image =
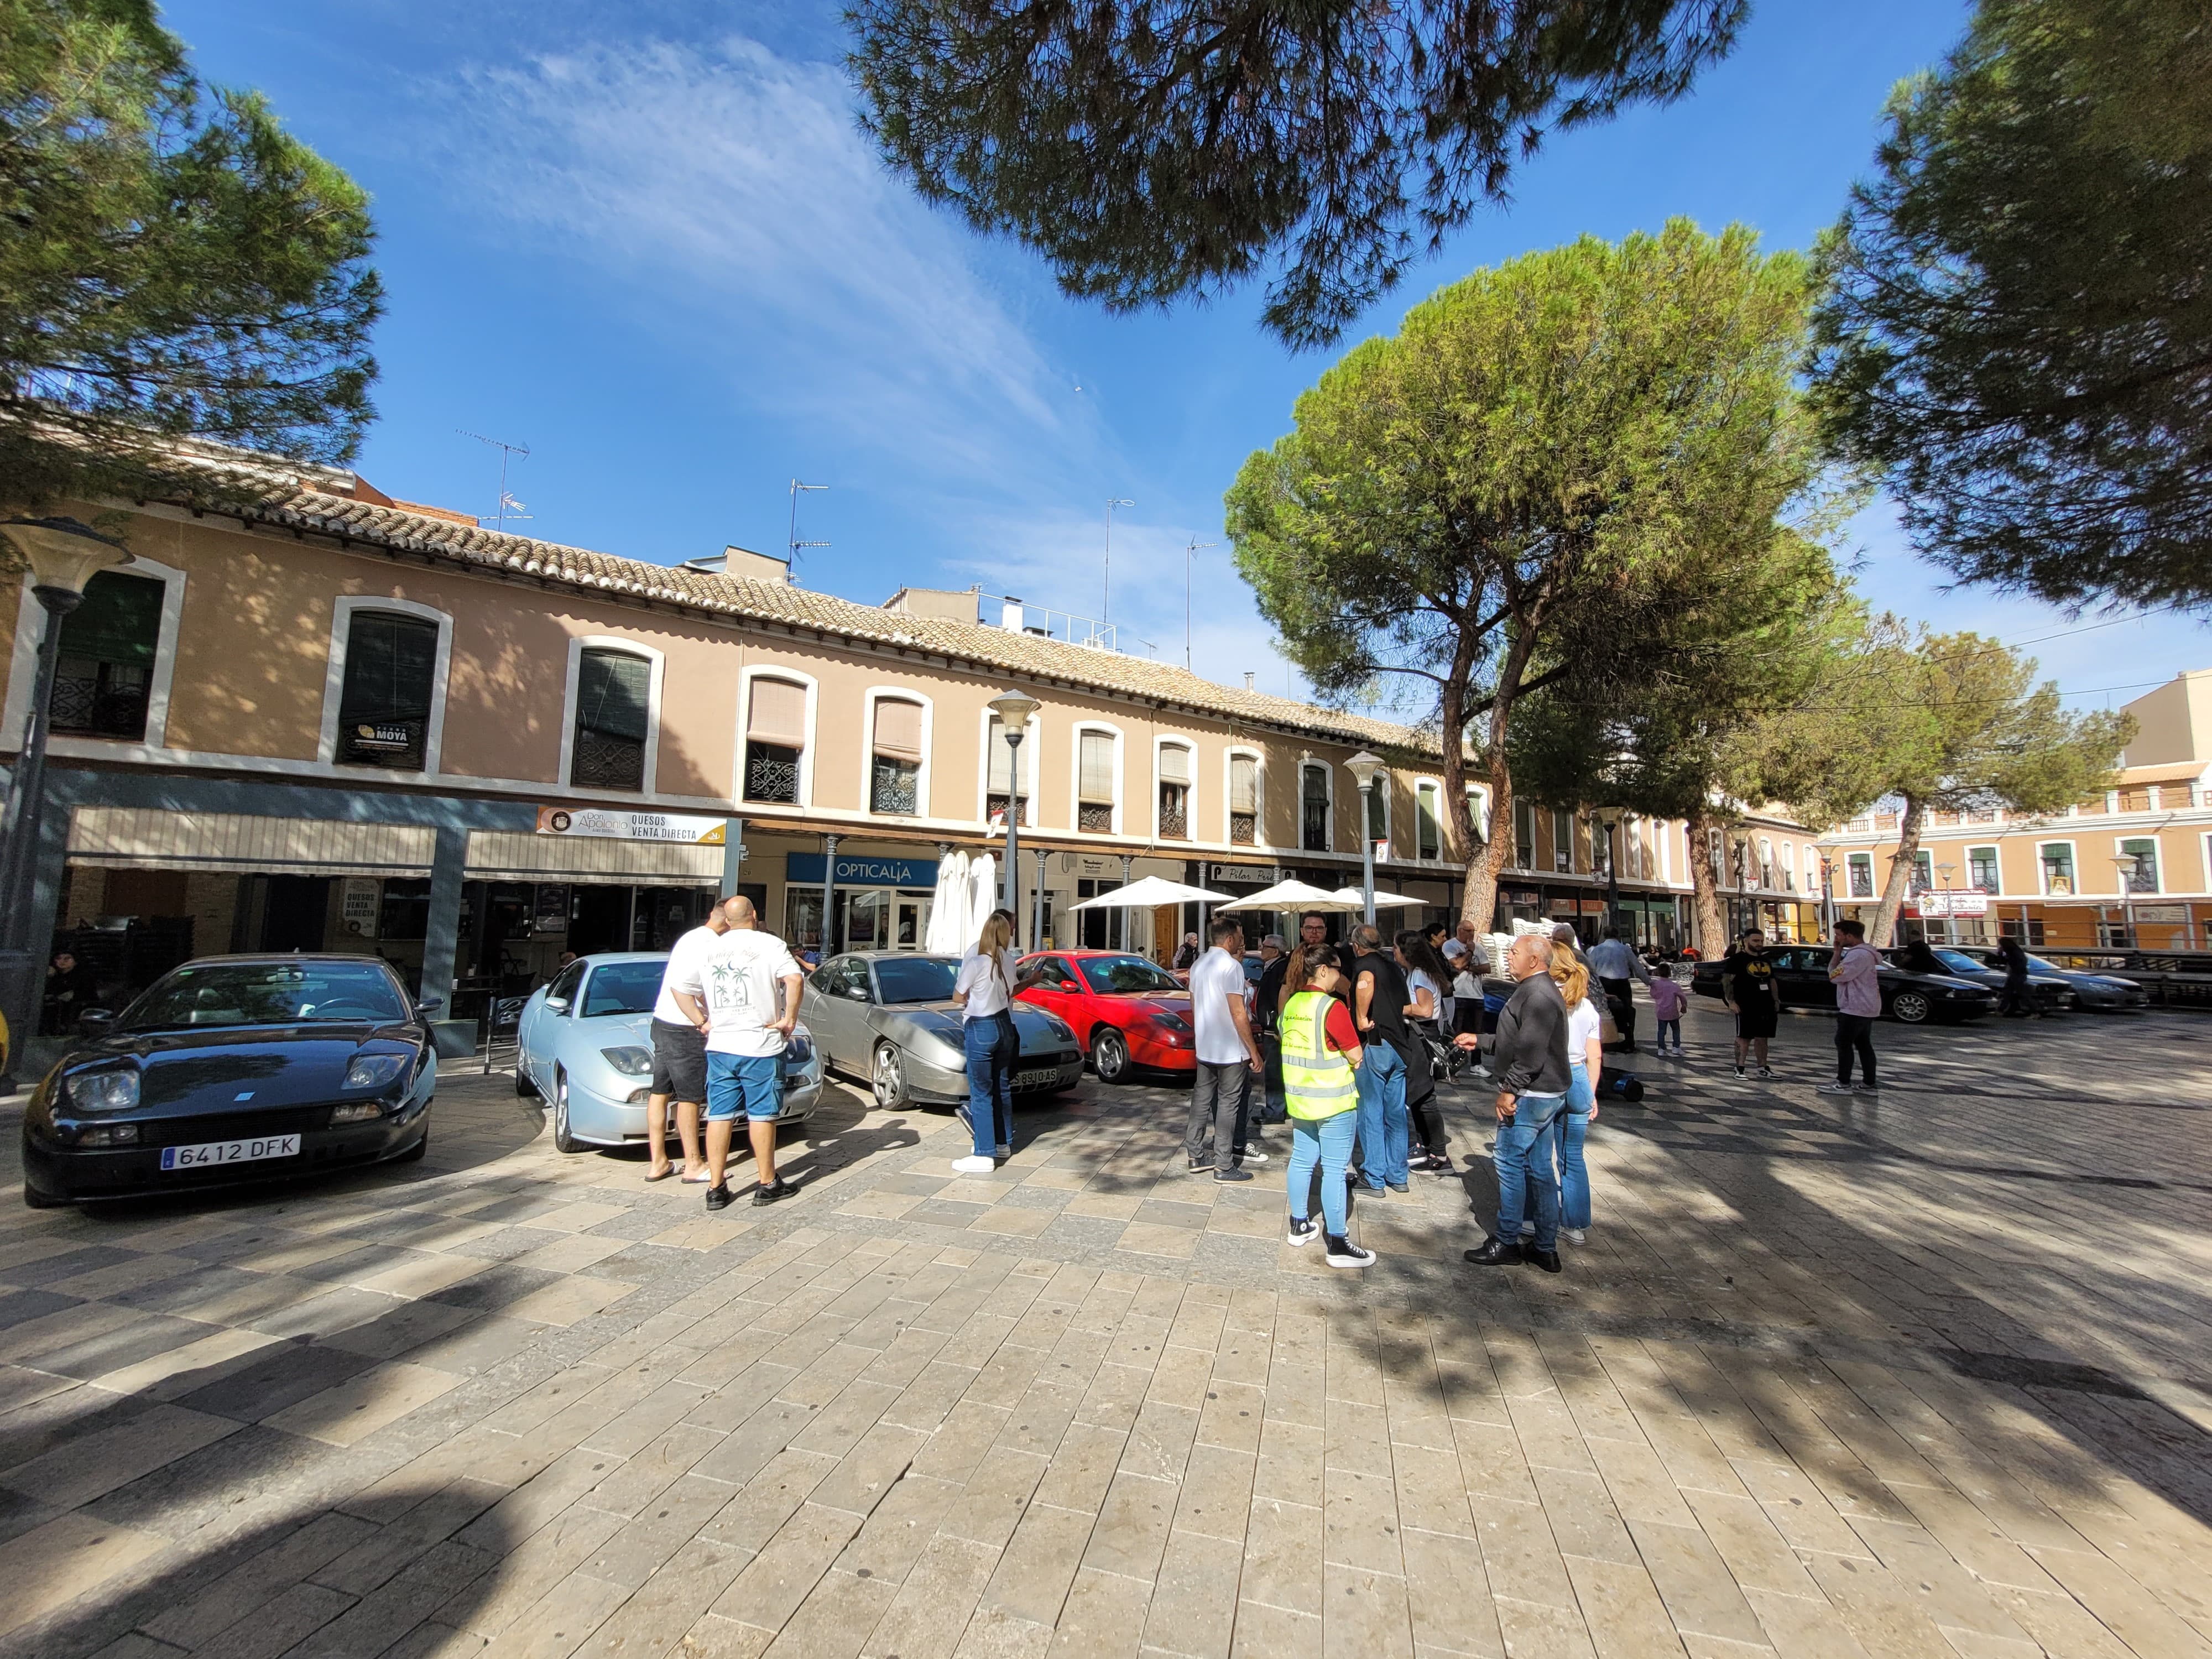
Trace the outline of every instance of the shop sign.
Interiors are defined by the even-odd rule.
[[[1962,918],[1984,917],[1989,914],[1990,900],[1986,893],[1979,891],[1954,891],[1931,890],[1917,896],[1911,906],[1922,918],[1944,917]]]
[[[533,931],[539,933],[565,933],[568,921],[570,887],[565,884],[539,884],[536,888]]]
[[[341,894],[342,923],[349,936],[373,939],[378,936],[382,884],[377,878],[345,878]]]
[[[536,827],[538,834],[720,846],[726,842],[726,821],[720,817],[574,807],[540,807]]]
[[[1208,866],[1208,879],[1222,884],[1244,885],[1262,888],[1276,884],[1285,879],[1285,872],[1279,866],[1218,863]]]
[[[353,730],[352,746],[356,750],[385,752],[398,752],[408,750],[413,746],[413,736],[409,726],[403,724],[375,724],[358,723]]]
[[[2132,908],[2136,922],[2165,926],[2186,925],[2189,919],[2187,905],[2176,903],[2136,903]]]
[[[909,860],[840,855],[836,861],[836,882],[838,886],[880,887],[934,890],[938,880],[939,861],[935,860]],[[823,884],[826,861],[823,854],[787,854],[787,882],[816,884]]]

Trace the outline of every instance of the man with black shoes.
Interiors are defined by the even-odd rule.
[[[1492,1063],[1501,1083],[1495,1106],[1498,1126],[1493,1158],[1499,1190],[1497,1228],[1478,1249],[1463,1251],[1464,1261],[1485,1267],[1528,1261],[1553,1273],[1562,1270],[1557,1249],[1560,1194],[1548,1146],[1553,1122],[1565,1109],[1571,1078],[1568,1041],[1568,1010],[1549,969],[1552,945],[1541,934],[1524,934],[1513,942],[1507,967],[1516,985],[1498,1019]],[[1527,1189],[1532,1183],[1536,1190],[1535,1241],[1525,1248],[1519,1238]],[[1473,1046],[1479,1039],[1463,1036],[1454,1039],[1462,1047]]]
[[[758,1181],[751,1202],[761,1206],[796,1194],[799,1183],[778,1177],[775,1160],[785,1047],[798,1022],[805,974],[782,940],[759,929],[751,902],[738,896],[724,905],[731,929],[673,977],[669,987],[686,1015],[705,1028],[708,1073],[705,1131],[708,1178],[705,1207],[719,1212],[732,1202],[724,1176],[735,1122],[741,1115],[747,1120]]]

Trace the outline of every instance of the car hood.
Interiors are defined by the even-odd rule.
[[[1094,1001],[1101,1009],[1127,1010],[1132,1017],[1172,1015],[1187,1023],[1190,1020],[1191,1003],[1188,994],[1160,992],[1139,994],[1103,994],[1095,997]]]
[[[649,1011],[640,1013],[579,1018],[574,1024],[577,1035],[592,1039],[599,1047],[639,1046],[651,1048],[650,1027],[653,1015]]]
[[[938,1036],[957,1048],[963,1045],[964,1017],[957,1006],[948,1000],[887,1005],[878,1011],[886,1024]],[[1061,1034],[1062,1023],[1046,1011],[1017,1001],[1012,1006],[1015,1024],[1024,1052],[1054,1052],[1070,1046],[1070,1039]]]
[[[63,1063],[65,1073],[134,1061],[141,1074],[140,1110],[192,1113],[274,1108],[330,1101],[344,1094],[343,1078],[355,1057],[364,1051],[413,1054],[422,1044],[416,1027],[365,1021],[276,1026],[117,1034],[74,1050]],[[355,1091],[365,1097],[377,1091]]]

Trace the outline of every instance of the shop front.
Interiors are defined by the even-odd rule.
[[[784,938],[794,951],[813,961],[823,954],[825,896],[834,908],[828,955],[844,951],[921,951],[925,943],[939,875],[939,860],[872,850],[848,852],[840,848],[833,867],[825,853],[793,851],[782,854]]]

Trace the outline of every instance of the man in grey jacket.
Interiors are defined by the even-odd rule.
[[[1568,1010],[1548,970],[1551,946],[1540,934],[1516,938],[1507,961],[1516,987],[1499,1018],[1492,1065],[1500,1081],[1495,1111],[1499,1123],[1493,1160],[1499,1188],[1497,1229],[1479,1249],[1463,1251],[1464,1260],[1483,1267],[1529,1261],[1553,1273],[1562,1270],[1557,1247],[1560,1191],[1548,1152],[1552,1122],[1564,1110],[1571,1079],[1567,1039]],[[1536,1194],[1535,1241],[1525,1249],[1519,1238],[1526,1193],[1532,1184]],[[1466,1047],[1474,1040],[1462,1036],[1455,1041]]]

